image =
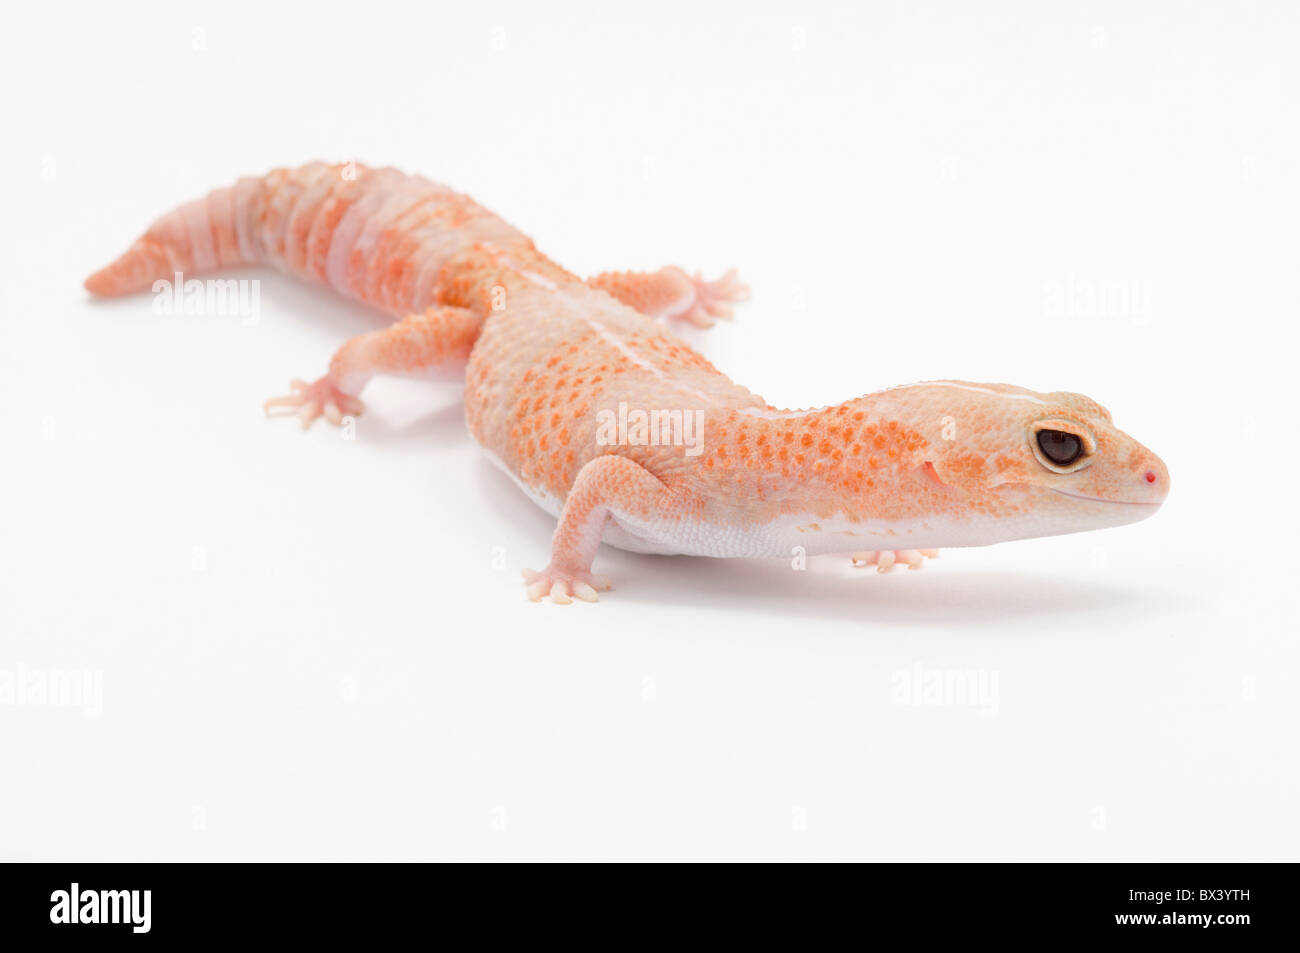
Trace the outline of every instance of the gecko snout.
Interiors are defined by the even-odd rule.
[[[1137,461],[1132,470],[1133,477],[1132,482],[1136,484],[1136,491],[1140,500],[1158,505],[1163,502],[1169,491],[1170,481],[1168,470],[1162,460],[1153,454],[1148,454]]]
[[[1159,506],[1169,494],[1169,470],[1163,461],[1146,448],[1142,447],[1131,456],[1118,481],[1125,485],[1115,488],[1119,497],[1135,503],[1146,503]]]

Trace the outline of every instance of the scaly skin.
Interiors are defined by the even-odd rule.
[[[559,517],[549,567],[525,573],[530,599],[591,600],[608,584],[590,571],[601,540],[632,551],[735,557],[789,556],[792,551],[853,553],[854,563],[886,570],[900,562],[917,569],[939,546],[971,546],[1120,525],[1153,514],[1169,490],[1168,472],[1158,457],[1114,426],[1107,410],[1085,396],[1065,392],[1037,393],[1009,385],[943,381],[899,387],[814,410],[779,411],[721,373],[654,318],[708,325],[747,294],[732,273],[713,283],[671,267],[651,274],[608,273],[584,282],[540,254],[530,239],[464,196],[396,170],[314,163],[221,189],[158,220],[122,257],[86,280],[96,295],[119,295],[148,289],[155,280],[262,263],[328,284],[344,295],[375,305],[400,319],[389,327],[347,341],[335,355],[326,375],[266,404],[295,411],[306,427],[321,415],[336,423],[363,410],[358,394],[375,374],[416,375],[464,365],[467,422],[474,437],[535,501]],[[1043,429],[1072,435],[1084,455],[1064,466],[1047,459],[1036,434]],[[663,415],[668,425],[648,431],[639,425],[648,414]]]

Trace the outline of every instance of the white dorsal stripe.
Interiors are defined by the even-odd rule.
[[[951,381],[932,381],[906,385],[889,388],[887,392],[914,388],[939,386],[1002,397],[1023,400],[1042,405],[1046,405],[1049,403],[1037,397],[1026,394],[1010,393],[970,384]]]

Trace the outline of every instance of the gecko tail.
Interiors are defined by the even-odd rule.
[[[83,286],[90,292],[99,297],[114,297],[149,290],[157,280],[172,280],[176,274],[195,275],[227,268],[257,264],[264,260],[253,238],[252,215],[261,186],[260,180],[248,177],[230,187],[215,190],[203,198],[184,204],[158,219],[118,258],[86,279]]]
[[[86,290],[99,297],[112,297],[125,295],[149,289],[156,280],[173,274],[172,262],[180,257],[170,253],[162,243],[143,235],[125,253],[108,265],[89,276],[84,283]]]

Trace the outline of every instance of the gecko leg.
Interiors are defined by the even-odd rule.
[[[483,319],[471,310],[455,307],[433,307],[422,313],[410,315],[390,327],[351,338],[340,347],[331,360],[328,373],[311,384],[298,379],[292,382],[293,393],[267,400],[264,407],[268,415],[273,409],[284,408],[296,413],[305,429],[322,414],[335,425],[341,423],[344,415],[359,415],[365,407],[357,396],[371,377],[381,374],[414,376],[443,364],[466,360],[481,329]]]
[[[634,461],[615,455],[604,455],[590,461],[582,467],[567,497],[552,543],[551,562],[544,571],[524,570],[528,599],[539,602],[548,593],[555,604],[568,604],[572,597],[591,602],[598,601],[597,592],[611,588],[609,581],[590,572],[606,524],[611,514],[648,515],[659,509],[670,492],[660,480]]]
[[[679,268],[670,266],[653,273],[615,272],[602,273],[588,280],[590,286],[605,291],[620,301],[648,316],[658,319],[682,319],[698,327],[711,327],[715,318],[730,318],[733,314],[731,303],[748,299],[750,290],[738,278],[734,268],[715,281],[706,281],[698,274],[691,276]]]
[[[926,558],[937,558],[939,554],[938,549],[923,549],[921,550],[895,550],[854,552],[851,556],[853,565],[858,568],[876,565],[879,573],[890,572],[896,563],[904,563],[911,569],[922,569]]]

